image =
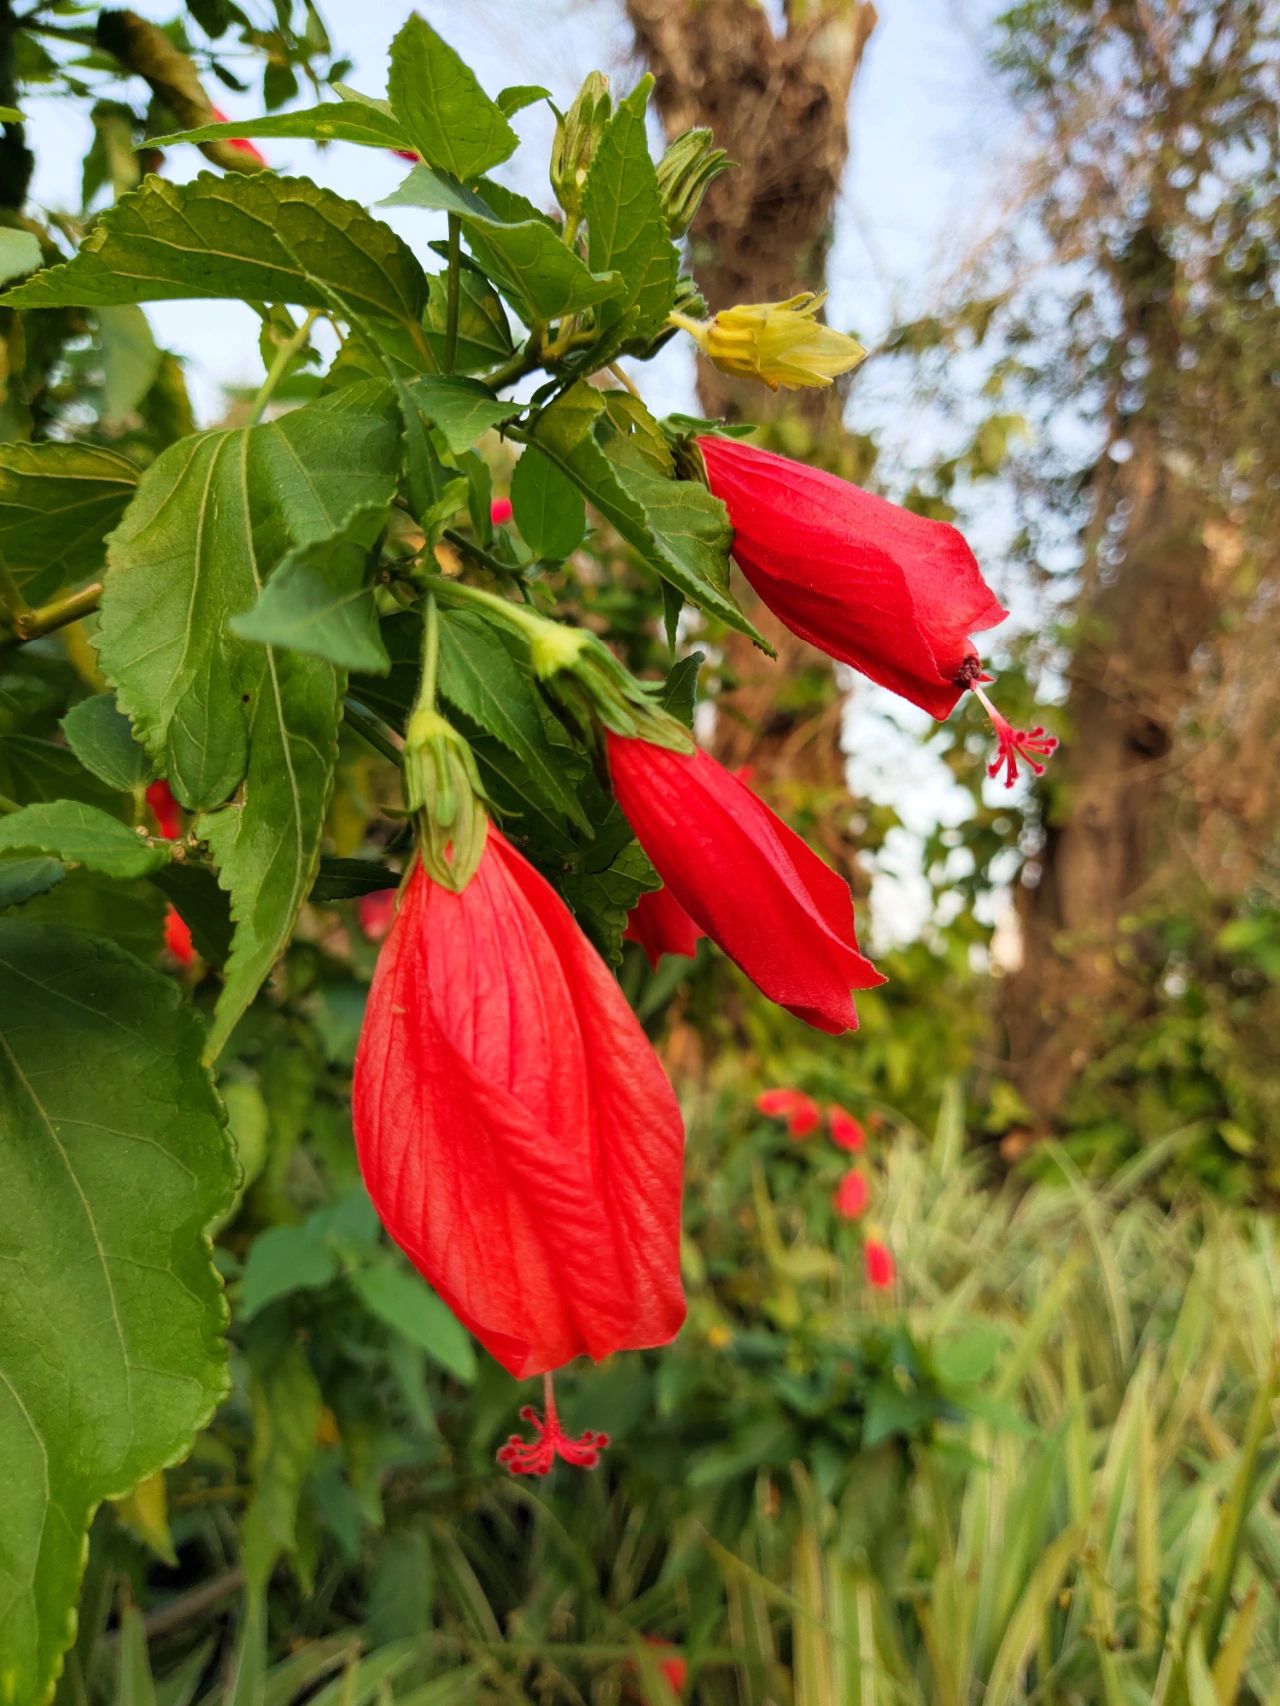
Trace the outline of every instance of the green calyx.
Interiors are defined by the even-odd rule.
[[[462,735],[434,707],[420,706],[410,718],[405,742],[403,774],[406,803],[418,815],[420,856],[429,875],[443,886],[459,893],[474,875],[484,851],[488,820],[486,798],[471,748]]]
[[[574,227],[581,214],[582,197],[590,165],[610,117],[612,105],[607,77],[594,70],[588,75],[567,112],[558,117],[550,164],[550,181],[559,204]]]
[[[691,225],[707,189],[717,176],[732,165],[725,151],[714,146],[713,132],[708,128],[698,127],[686,131],[671,143],[657,167],[657,175],[668,232],[674,238],[682,237]]]
[[[693,751],[694,743],[688,731],[655,701],[650,690],[637,680],[593,634],[581,629],[570,629],[561,624],[543,623],[547,633],[531,638],[531,659],[535,674],[548,694],[588,736],[598,724],[616,734],[684,752]]]

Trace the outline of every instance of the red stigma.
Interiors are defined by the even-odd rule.
[[[609,1435],[589,1429],[576,1438],[567,1435],[562,1429],[555,1401],[552,1377],[549,1373],[544,1376],[544,1416],[540,1418],[534,1407],[526,1405],[519,1412],[521,1420],[533,1426],[534,1437],[529,1441],[514,1432],[496,1454],[497,1462],[514,1474],[545,1476],[549,1474],[558,1456],[574,1467],[593,1469],[598,1465],[600,1453],[610,1444]]]
[[[1029,730],[1016,729],[999,713],[976,680],[971,684],[972,690],[984,706],[992,723],[997,739],[996,756],[988,766],[988,777],[995,778],[1003,768],[1005,786],[1010,789],[1019,775],[1018,762],[1020,758],[1037,777],[1045,773],[1045,765],[1037,759],[1051,755],[1059,744],[1057,737],[1050,735],[1039,725]]]

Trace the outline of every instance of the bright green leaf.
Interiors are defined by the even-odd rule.
[[[498,400],[488,388],[475,379],[451,376],[430,376],[409,382],[408,390],[423,415],[438,429],[452,453],[458,455],[471,448],[488,429],[517,412],[516,405]]]
[[[107,786],[120,791],[131,791],[151,781],[157,774],[156,768],[141,745],[134,740],[129,720],[118,710],[113,694],[103,693],[82,701],[71,709],[62,720],[61,726],[71,750],[84,766]]]
[[[69,799],[32,804],[0,819],[0,851],[33,851],[52,855],[70,864],[78,864],[109,877],[128,879],[145,876],[170,860],[171,852],[167,844],[142,838],[118,819],[85,804]]]
[[[71,261],[45,270],[0,299],[5,307],[106,306],[166,299],[226,298],[284,302],[329,310],[336,299],[354,312],[418,326],[426,298],[426,277],[409,248],[396,234],[357,205],[307,181],[263,173],[222,177],[206,174],[180,186],[153,175],[101,215]]]
[[[306,1223],[299,1225],[276,1225],[268,1228],[253,1241],[241,1278],[238,1299],[238,1316],[246,1322],[272,1302],[300,1290],[316,1289],[327,1285],[337,1274],[336,1256],[320,1234]]]
[[[496,103],[505,116],[509,118],[519,111],[542,100],[551,100],[551,92],[542,86],[528,85],[513,85],[501,90],[496,98]]]
[[[461,181],[470,181],[510,156],[519,141],[499,106],[485,95],[474,74],[457,53],[418,15],[412,13],[392,43],[388,94],[410,144],[429,165],[445,170]]]
[[[409,148],[403,128],[387,104],[367,98],[360,100],[351,99],[320,103],[315,107],[233,121],[215,123],[150,139],[146,147],[162,147],[219,140],[274,138],[311,140],[320,143],[338,141],[380,148]]]
[[[453,1314],[418,1276],[390,1266],[378,1266],[352,1274],[351,1283],[367,1310],[423,1350],[460,1381],[470,1383],[475,1377],[475,1353],[469,1336]]]
[[[588,224],[588,260],[593,273],[617,271],[626,279],[626,292],[601,307],[599,314],[605,348],[593,354],[593,365],[599,365],[633,338],[646,343],[663,325],[674,303],[680,256],[668,232],[655,166],[650,155],[644,116],[652,78],[647,76],[618,106],[593,157],[582,203]]]
[[[29,602],[39,603],[63,584],[102,571],[103,542],[134,495],[140,473],[131,461],[111,450],[82,444],[47,441],[0,444],[0,557]]]
[[[33,272],[43,264],[43,256],[40,244],[34,234],[25,230],[5,227],[0,229],[0,283],[5,283]]]
[[[201,1025],[171,980],[79,931],[0,920],[0,1141],[5,1188],[0,1194],[0,1248],[12,1256],[0,1295],[0,1531],[0,1648],[7,1698],[22,1702],[43,1700],[71,1634],[87,1526],[96,1506],[182,1456],[224,1392],[223,1305],[204,1230],[232,1198],[234,1171],[211,1081],[200,1063]]]
[[[581,490],[531,444],[517,462],[512,478],[511,497],[516,522],[525,541],[537,556],[558,560],[565,558],[581,544],[586,528],[585,505]]]

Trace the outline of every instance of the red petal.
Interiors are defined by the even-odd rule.
[[[365,1180],[385,1225],[441,1296],[502,1364],[519,1379],[557,1367],[575,1357],[667,1343],[684,1317],[678,1251],[683,1133],[678,1107],[658,1061],[615,982],[552,888],[492,829],[478,873],[461,895],[451,894],[415,869],[379,961],[357,1058],[353,1102],[356,1139]]]
[[[652,968],[656,969],[663,955],[668,954],[691,958],[696,955],[697,942],[705,935],[666,887],[640,895],[629,915],[623,939],[637,943],[644,949]]]
[[[608,733],[608,760],[614,791],[641,844],[668,887],[686,912],[746,973],[768,997],[820,1029],[835,1034],[857,1026],[851,988],[871,988],[885,980],[857,950],[851,894],[847,884],[739,780],[703,752],[685,754]]]

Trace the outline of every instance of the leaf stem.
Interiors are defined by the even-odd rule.
[[[529,595],[520,571],[507,564],[454,529],[445,528],[443,538],[495,574],[515,582],[525,601],[529,603]]]
[[[278,349],[265,378],[250,406],[247,424],[251,426],[259,423],[266,408],[295,358],[308,342],[313,325],[323,311],[319,309],[310,309],[298,328]]]
[[[491,389],[496,390],[543,366],[542,350],[529,344],[515,353],[505,362],[486,375],[483,382]]]
[[[422,674],[417,705],[435,709],[439,643],[439,611],[434,593],[428,591],[424,604],[424,630]]]
[[[616,361],[608,365],[607,369],[608,373],[618,380],[637,400],[642,400],[641,394],[633,381]]]
[[[398,767],[403,766],[403,753],[391,738],[393,732],[387,724],[360,701],[348,694],[344,699],[344,710],[345,720],[373,749]]]
[[[0,635],[0,647],[23,644],[40,638],[82,618],[97,609],[103,592],[103,581],[96,581],[73,593],[65,594],[39,607],[15,610],[5,614],[4,625],[8,631]]]
[[[460,221],[457,215],[450,213],[448,217],[448,260],[445,337],[443,365],[445,374],[453,374],[456,364],[459,323],[461,254],[460,249]]]

